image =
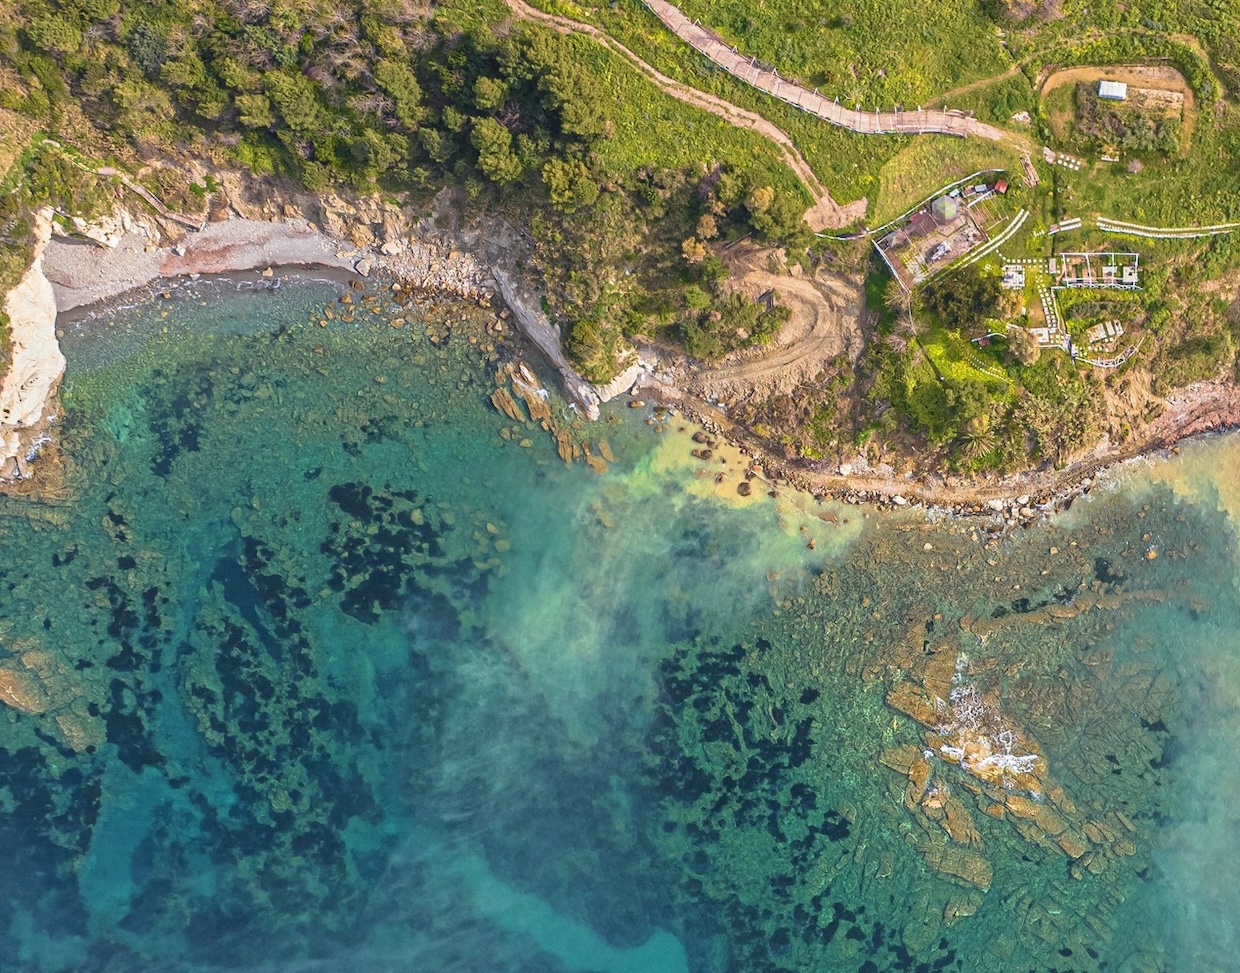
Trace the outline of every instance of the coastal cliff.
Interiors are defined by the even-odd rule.
[[[562,351],[559,331],[542,311],[536,295],[521,285],[515,276],[496,267],[493,274],[500,293],[527,337],[537,345],[547,359],[559,372],[567,397],[578,406],[589,419],[598,420],[600,396],[595,388],[574,370]]]
[[[46,207],[36,215],[35,238],[31,264],[18,284],[5,296],[4,307],[9,319],[10,362],[0,386],[0,478],[22,480],[26,475],[26,462],[38,449],[49,425],[55,418],[55,397],[67,363],[55,335],[56,303],[52,285],[43,272],[43,255],[52,234],[52,210]]]
[[[258,273],[270,277],[273,267],[324,267],[365,276],[381,271],[412,284],[414,288],[477,301],[487,308],[497,293],[511,309],[514,320],[559,374],[566,397],[589,419],[598,419],[599,405],[625,389],[596,389],[573,368],[561,349],[559,330],[543,312],[538,289],[515,270],[521,236],[506,226],[497,235],[507,244],[496,249],[494,236],[461,227],[456,199],[441,194],[432,212],[369,197],[313,196],[235,172],[220,172],[216,190],[205,199],[200,229],[185,230],[192,220],[175,213],[162,215],[120,206],[92,222],[76,217],[66,226],[55,225],[51,207],[38,212],[29,270],[4,301],[11,321],[11,364],[0,388],[0,489],[27,493],[35,483],[35,454],[48,442],[65,361],[56,337],[56,316],[142,288],[159,288],[161,281],[212,273]]]

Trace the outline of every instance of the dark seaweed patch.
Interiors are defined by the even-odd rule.
[[[180,455],[185,452],[197,452],[201,446],[201,426],[204,410],[214,402],[215,388],[208,366],[200,363],[186,364],[169,374],[161,370],[155,370],[143,392],[147,402],[148,424],[157,446],[150,463],[152,473],[162,478],[167,478]]]

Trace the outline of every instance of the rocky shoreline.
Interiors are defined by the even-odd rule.
[[[690,394],[662,373],[658,358],[643,357],[605,387],[595,387],[578,374],[562,352],[559,330],[543,311],[539,294],[519,269],[527,240],[506,224],[464,227],[450,193],[440,193],[428,212],[370,198],[316,197],[223,173],[218,192],[207,200],[203,229],[187,230],[184,221],[123,209],[93,225],[75,221],[71,232],[48,220],[51,241],[42,243],[31,271],[54,297],[53,314],[89,313],[89,307],[135,292],[158,293],[164,282],[213,274],[272,276],[277,271],[324,268],[348,276],[389,275],[410,289],[476,302],[487,308],[500,301],[558,374],[566,397],[587,419],[598,419],[600,404],[626,392],[678,410],[701,425],[710,436],[723,437],[751,458],[751,475],[766,480],[769,487],[802,490],[818,498],[889,509],[922,508],[938,514],[984,518],[992,534],[1031,524],[1089,492],[1100,473],[1134,458],[1173,449],[1179,441],[1204,433],[1240,428],[1240,387],[1224,382],[1199,383],[1169,396],[1167,410],[1122,446],[1101,445],[1062,469],[1032,471],[1000,479],[975,479],[946,475],[899,477],[855,463],[831,468],[788,461],[712,404]],[[11,368],[0,389],[11,400],[8,414],[25,416],[24,424],[0,419],[0,492],[36,493],[27,464],[46,442],[57,411],[55,395],[63,364],[40,383]],[[14,331],[21,331],[24,311],[19,306]],[[39,467],[59,467],[40,456]]]
[[[253,275],[263,277],[318,268],[356,278],[383,272],[409,289],[474,302],[486,308],[499,301],[509,308],[516,323],[558,372],[565,395],[587,419],[598,419],[600,403],[629,387],[597,389],[577,373],[561,350],[559,330],[543,312],[538,294],[518,274],[520,236],[504,226],[486,233],[463,231],[455,221],[450,197],[440,196],[429,215],[372,199],[321,198],[259,186],[234,174],[221,174],[218,198],[209,198],[202,229],[186,228],[193,221],[122,208],[94,224],[74,219],[67,227],[46,212],[31,269],[8,297],[15,359],[0,385],[0,492],[53,497],[59,486],[39,480],[58,479],[59,465],[50,428],[57,418],[56,392],[65,366],[53,331],[60,315],[89,316],[93,307],[134,295],[153,296],[177,282],[207,275]],[[28,345],[39,350],[40,359],[22,351]]]
[[[746,428],[731,421],[722,410],[661,380],[652,372],[644,372],[631,394],[677,410],[704,428],[709,436],[718,437],[751,457],[750,475],[766,482],[770,488],[804,491],[820,501],[831,500],[883,510],[923,509],[932,514],[984,520],[983,530],[997,536],[1013,529],[1032,526],[1048,514],[1068,509],[1077,499],[1090,493],[1100,477],[1134,460],[1178,454],[1180,444],[1193,439],[1240,430],[1240,386],[1222,381],[1201,382],[1177,391],[1167,399],[1168,409],[1134,436],[1133,441],[1120,446],[1105,444],[1091,449],[1063,468],[1038,470],[988,480],[941,476],[897,478],[866,469],[837,468],[835,472],[792,462],[774,455]]]

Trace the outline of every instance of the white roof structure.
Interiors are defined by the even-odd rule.
[[[1127,88],[1127,84],[1123,82],[1108,81],[1104,80],[1099,82],[1098,96],[1104,99],[1121,101],[1126,100]]]

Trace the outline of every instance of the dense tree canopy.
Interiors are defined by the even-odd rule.
[[[977,264],[973,264],[927,286],[924,291],[925,305],[937,315],[943,324],[951,329],[964,330],[976,328],[994,315],[998,307],[1001,289],[998,278],[981,272]]]
[[[539,264],[547,271],[550,301],[581,361],[596,378],[608,374],[627,334],[661,332],[672,338],[720,330],[762,338],[761,309],[729,297],[709,280],[708,239],[754,231],[767,238],[805,240],[805,227],[793,198],[712,165],[692,174],[606,171],[597,147],[614,133],[598,79],[575,57],[569,39],[533,24],[515,24],[499,30],[406,0],[17,0],[0,13],[0,72],[8,65],[17,84],[0,84],[0,105],[37,117],[54,133],[71,102],[84,106],[99,130],[148,152],[188,150],[221,163],[292,176],[315,191],[339,182],[364,190],[433,190],[448,183],[461,186],[481,205],[536,227]],[[713,302],[709,308],[689,308],[680,291],[697,283]],[[744,340],[715,337],[701,346],[720,352]],[[685,261],[683,243],[699,226],[703,232]]]

